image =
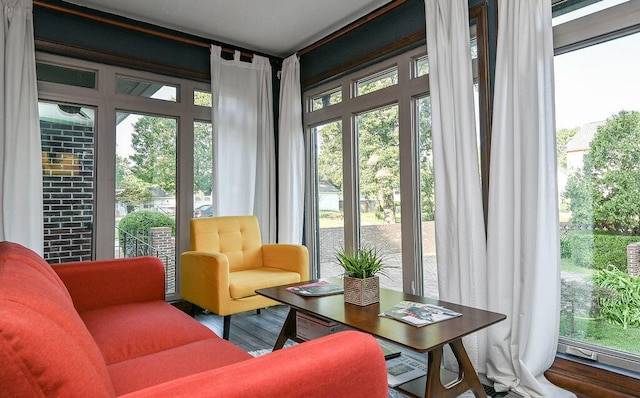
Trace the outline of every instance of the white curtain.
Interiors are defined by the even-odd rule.
[[[275,192],[275,144],[273,122],[272,78],[271,66],[267,58],[255,55],[251,62],[240,61],[240,53],[236,52],[233,60],[226,60],[221,57],[221,48],[213,45],[211,49],[212,103],[212,116],[214,143],[213,166],[213,214],[218,216],[233,215],[255,215],[259,220],[263,242],[272,243],[276,241]]]
[[[278,153],[279,164],[278,193],[278,243],[284,243],[301,244],[304,221],[304,186],[305,174],[304,151],[304,140],[302,124],[302,109],[300,79],[300,69],[298,57],[294,54],[284,60],[282,69],[280,87],[280,105]]]
[[[575,396],[554,386],[544,379],[543,372],[550,367],[555,357],[558,337],[560,280],[555,145],[553,65],[553,47],[551,17],[551,0],[530,0],[526,1],[499,1],[498,6],[499,30],[497,48],[496,77],[491,155],[488,232],[487,236],[489,288],[488,304],[492,310],[507,314],[507,320],[488,328],[488,352],[487,375],[494,383],[497,391],[514,390],[525,396],[540,397]]]
[[[428,57],[430,69],[429,78],[432,109],[432,131],[435,180],[435,208],[436,246],[440,299],[486,309],[486,247],[474,112],[473,95],[473,82],[470,52],[470,39],[467,0],[425,0]],[[478,350],[479,340],[484,338],[484,333],[477,333],[465,338],[464,343],[472,362],[479,371],[484,371],[484,353]]]
[[[43,220],[41,146],[36,78],[32,7],[32,0],[0,0],[1,41],[0,62],[0,129],[0,176],[1,180],[0,203],[0,241],[6,240],[16,242],[26,246],[41,254],[43,253]]]

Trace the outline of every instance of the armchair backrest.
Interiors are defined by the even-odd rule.
[[[225,254],[229,262],[230,272],[262,267],[262,244],[258,219],[254,216],[223,216],[216,217],[195,218],[191,220],[190,229],[191,233],[190,246],[191,251],[205,251]]]

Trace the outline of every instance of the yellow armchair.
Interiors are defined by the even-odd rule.
[[[221,217],[193,218],[190,225],[190,251],[181,254],[181,294],[183,299],[197,306],[224,317],[223,338],[229,339],[230,317],[233,314],[279,304],[255,293],[257,289],[309,280],[309,264],[307,247],[301,245],[287,244],[262,244],[258,221],[255,216],[226,216]]]

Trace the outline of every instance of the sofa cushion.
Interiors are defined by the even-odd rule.
[[[11,383],[3,383],[2,395],[11,396],[52,396],[70,397],[77,396],[106,397],[115,395],[106,367],[99,350],[74,308],[68,293],[49,265],[32,251],[14,243],[0,242],[0,365],[0,380],[11,380]]]
[[[259,289],[277,286],[292,283],[300,282],[300,274],[296,272],[286,271],[275,268],[262,267],[254,269],[229,273],[229,291],[231,299],[239,299],[256,295],[255,291]]]
[[[213,334],[210,330],[183,312],[163,301],[152,301],[108,307],[82,312],[80,315],[101,351],[107,365],[147,355],[193,342],[211,338]]]
[[[252,358],[252,356],[225,340],[218,338],[213,338],[195,342],[174,348],[110,365],[108,367],[117,395],[121,395],[179,378],[224,366]]]

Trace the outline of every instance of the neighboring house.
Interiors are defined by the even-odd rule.
[[[325,182],[319,182],[318,187],[318,196],[319,200],[318,205],[319,210],[338,211],[340,210],[340,190],[332,184]]]
[[[606,123],[606,121],[598,121],[589,123],[581,127],[579,131],[574,136],[567,144],[566,148],[567,160],[567,174],[571,174],[582,169],[584,164],[583,158],[585,153],[590,149],[590,144],[598,128]]]

